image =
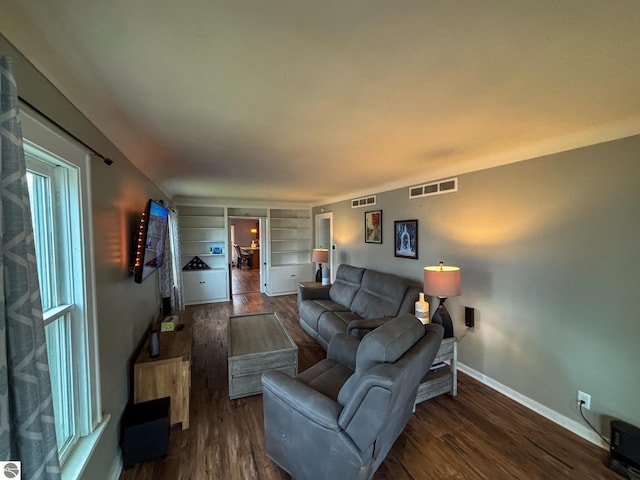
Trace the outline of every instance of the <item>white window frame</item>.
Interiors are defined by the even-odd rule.
[[[34,182],[30,189],[33,220],[43,222],[34,226],[34,234],[36,247],[44,323],[48,342],[50,333],[55,335],[56,345],[65,349],[60,351],[47,342],[54,405],[59,405],[61,410],[55,410],[57,433],[68,431],[72,436],[57,437],[60,461],[63,463],[73,450],[80,436],[83,416],[79,390],[83,387],[75,388],[82,375],[84,363],[83,359],[84,343],[84,283],[75,280],[75,264],[81,264],[82,238],[78,226],[80,210],[77,204],[77,195],[69,195],[79,187],[77,169],[27,141],[24,147],[27,170]],[[55,372],[60,378],[69,380],[59,385],[54,385],[56,378]],[[34,202],[38,202],[38,209],[33,208]],[[52,358],[53,351],[59,353]]]
[[[33,112],[26,105],[21,105],[21,119],[25,151],[34,156],[41,154],[55,159],[77,170],[78,189],[72,189],[71,195],[79,195],[71,199],[73,204],[78,205],[80,209],[80,224],[74,234],[83,239],[74,246],[78,251],[74,252],[76,259],[80,259],[79,265],[74,265],[74,278],[80,280],[81,286],[74,291],[74,302],[83,312],[83,319],[74,326],[81,326],[72,339],[75,356],[80,359],[74,380],[78,397],[77,414],[79,440],[62,466],[63,478],[75,478],[81,474],[95,445],[103,431],[109,417],[103,418],[102,413],[99,368],[99,359],[95,280],[94,251],[91,199],[91,161],[90,152]]]

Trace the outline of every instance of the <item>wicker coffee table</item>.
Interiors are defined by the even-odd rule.
[[[256,314],[229,317],[228,334],[228,363],[229,395],[231,399],[262,393],[261,375],[266,371],[273,370],[280,370],[292,376],[297,376],[298,360],[297,346],[289,336],[275,313],[260,313]]]

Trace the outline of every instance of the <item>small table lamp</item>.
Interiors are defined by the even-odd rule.
[[[319,264],[318,269],[316,273],[316,279],[315,277],[316,282],[322,282],[322,271],[323,269],[322,264],[328,262],[328,256],[329,254],[328,249],[318,248],[312,250],[312,262]]]
[[[461,294],[460,272],[460,267],[446,266],[441,261],[439,266],[430,266],[424,268],[424,294],[439,298],[439,304],[431,320],[434,323],[439,323],[445,328],[444,338],[453,337],[453,326],[451,318],[444,304],[447,297],[453,296],[457,296]]]
[[[251,247],[253,248],[257,248],[258,244],[258,228],[256,227],[254,227],[250,229],[250,233],[254,234],[255,235],[255,239],[252,239],[251,243]]]

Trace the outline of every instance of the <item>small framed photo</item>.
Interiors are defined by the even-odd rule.
[[[418,220],[404,220],[400,221],[394,221],[394,256],[399,257],[414,259],[418,259]]]
[[[378,210],[372,211],[365,212],[365,219],[364,223],[365,233],[365,243],[371,243],[382,244],[382,210]]]

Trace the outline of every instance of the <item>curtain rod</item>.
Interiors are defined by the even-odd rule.
[[[37,108],[20,96],[17,98],[30,109],[34,111],[61,130],[67,135],[83,146],[93,154],[91,155],[101,158],[105,164],[109,166],[113,164],[113,160],[109,158],[104,156],[91,147],[75,135],[55,121],[50,117]]]

